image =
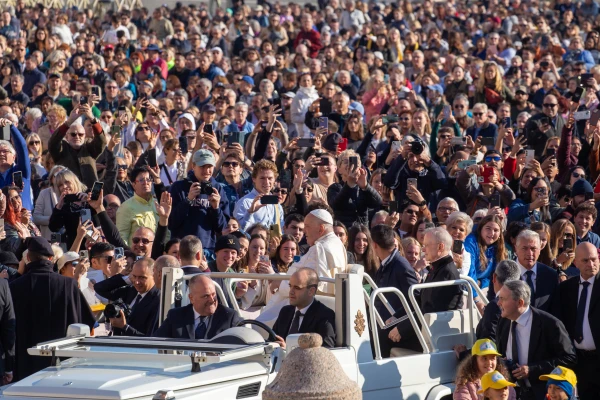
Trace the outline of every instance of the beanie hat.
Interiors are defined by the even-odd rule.
[[[215,253],[223,249],[231,249],[236,250],[239,254],[240,250],[240,246],[238,238],[236,236],[229,234],[230,235],[221,236],[217,241],[214,249]]]
[[[571,193],[572,197],[578,196],[579,195],[583,195],[586,193],[593,193],[593,189],[591,185],[587,180],[583,179],[579,179],[573,184]]]

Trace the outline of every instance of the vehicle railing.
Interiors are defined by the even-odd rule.
[[[394,287],[376,288],[372,293],[369,302],[369,316],[371,323],[372,337],[376,360],[380,360],[382,359],[378,333],[377,331],[377,327],[374,322],[376,319],[375,300],[380,294],[387,293],[392,293],[398,296],[404,308],[407,312],[406,316],[411,323],[425,354],[429,354],[429,348],[417,323],[410,309],[408,302],[400,290]]]
[[[463,279],[467,281],[471,284],[471,288],[474,288],[478,295],[479,299],[483,302],[484,306],[488,304],[489,300],[488,299],[474,279],[467,275],[460,274],[460,279]],[[481,318],[482,317],[481,313],[480,313],[478,308],[476,308],[476,310],[479,314]]]
[[[383,294],[379,294],[378,297],[383,304],[391,315],[394,315],[395,311],[391,306],[386,298]],[[363,279],[367,281],[367,282],[371,287],[373,291],[379,288],[375,283],[373,279],[367,273],[363,274]],[[375,311],[376,320],[381,329],[385,326],[385,323],[376,309]],[[370,304],[370,296],[364,288],[363,289],[366,304]]]
[[[431,343],[431,350],[436,351],[436,346],[433,342],[431,331],[427,325],[423,314],[420,308],[420,304],[416,301],[415,292],[417,290],[432,288],[436,288],[459,285],[466,285],[468,294],[467,301],[467,308],[469,311],[469,319],[471,342],[475,336],[475,328],[473,295],[472,286],[466,279],[457,279],[457,280],[453,280],[437,282],[433,282],[417,284],[410,286],[409,291],[409,297],[412,304],[413,304],[415,313],[421,324],[429,343]]]

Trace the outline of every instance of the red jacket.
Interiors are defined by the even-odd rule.
[[[303,41],[308,41],[307,47],[309,48],[311,58],[316,58],[320,49],[323,47],[320,38],[320,33],[314,30],[307,32],[302,30],[297,36],[294,42],[294,49]]]

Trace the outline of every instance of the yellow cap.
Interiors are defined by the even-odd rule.
[[[502,389],[508,386],[514,387],[516,385],[506,380],[506,379],[500,372],[496,371],[491,372],[487,373],[481,378],[481,385],[482,389],[477,392],[480,394],[484,393],[488,388],[497,389]]]
[[[497,350],[495,343],[489,339],[481,339],[476,341],[472,348],[472,355],[482,356],[491,355],[502,356]]]
[[[550,374],[542,375],[538,378],[541,380],[545,380],[552,379],[562,381],[566,381],[575,387],[577,383],[577,379],[575,373],[570,369],[561,366],[557,366]]]

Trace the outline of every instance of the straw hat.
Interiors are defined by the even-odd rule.
[[[275,380],[266,387],[262,395],[262,400],[292,400],[296,399],[309,400],[353,400],[362,399],[362,392],[357,383],[350,380],[335,357],[330,350],[321,347],[323,338],[317,333],[308,333],[300,336],[298,341],[299,347],[291,351],[287,356]]]

